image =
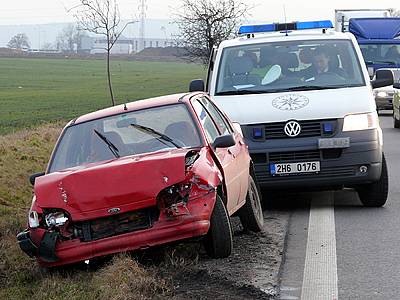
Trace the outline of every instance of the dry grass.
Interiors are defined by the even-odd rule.
[[[140,266],[137,262],[127,255],[122,254],[115,257],[110,264],[95,274],[92,280],[93,287],[97,292],[99,297],[106,299],[120,300],[129,299],[151,299],[155,297],[160,298],[172,295],[170,284],[164,279],[158,278],[151,269],[147,270]]]
[[[117,256],[107,265],[96,271],[79,268],[61,268],[55,271],[45,272],[39,268],[34,260],[28,257],[20,250],[15,237],[18,232],[25,227],[27,212],[30,205],[32,194],[32,189],[28,181],[28,176],[33,173],[44,170],[53,147],[62,127],[60,123],[46,125],[32,130],[26,130],[0,137],[0,299],[83,299],[87,300],[96,299],[144,299],[168,297],[172,297],[171,283],[159,277],[159,268],[150,265],[145,267],[140,265],[136,260],[126,255]],[[183,262],[173,253],[163,266],[179,265]]]

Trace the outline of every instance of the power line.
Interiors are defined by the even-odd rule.
[[[146,48],[145,47],[145,22],[147,6],[146,4],[146,0],[141,0],[139,7],[140,16],[139,14],[140,22],[140,33],[139,33],[142,49]]]

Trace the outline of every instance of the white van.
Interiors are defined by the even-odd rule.
[[[211,56],[206,84],[201,80],[192,80],[190,90],[206,90],[233,121],[240,123],[253,160],[255,173],[260,186],[267,189],[312,188],[322,189],[355,188],[364,206],[382,206],[386,202],[388,190],[388,175],[382,147],[382,135],[372,89],[393,84],[393,76],[390,70],[377,71],[375,80],[371,81],[358,45],[352,34],[333,31],[331,21],[318,21],[281,24],[250,25],[240,27],[238,38],[222,42]]]

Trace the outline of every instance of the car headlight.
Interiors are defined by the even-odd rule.
[[[47,226],[51,228],[52,227],[57,226],[55,227],[62,226],[68,221],[68,217],[65,216],[64,212],[53,212],[45,215],[45,221]]]
[[[35,228],[39,227],[40,222],[39,221],[39,217],[37,212],[31,210],[30,212],[29,210],[28,219],[29,227],[31,228]]]
[[[378,116],[376,112],[372,113],[358,114],[349,115],[345,116],[344,121],[343,127],[343,131],[355,131],[371,129],[375,129],[378,127],[379,121]]]
[[[388,96],[388,93],[384,91],[379,91],[381,92],[377,92],[376,96],[378,97],[383,98]]]

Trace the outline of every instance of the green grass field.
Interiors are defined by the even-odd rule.
[[[8,133],[29,127],[35,127],[42,123],[60,120],[66,121],[76,116],[111,105],[106,78],[106,67],[105,60],[50,59],[0,58],[0,135]],[[113,84],[116,101],[120,103],[167,94],[187,91],[188,85],[191,79],[205,77],[205,69],[200,65],[174,62],[156,62],[126,61],[120,60],[111,62]]]

